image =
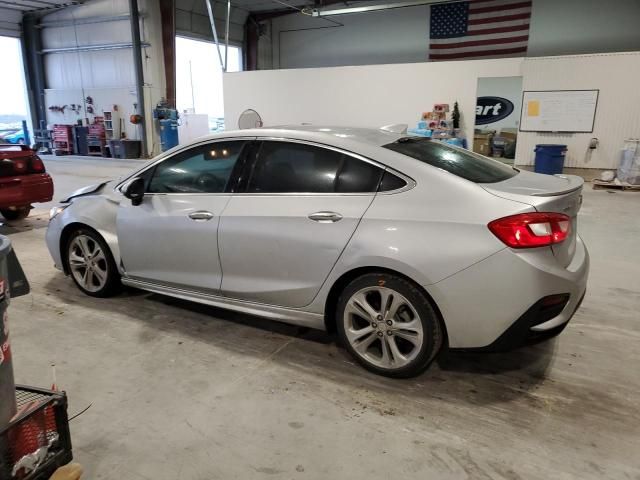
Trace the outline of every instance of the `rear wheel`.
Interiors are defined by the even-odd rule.
[[[441,324],[435,311],[428,298],[416,285],[399,276],[381,273],[364,275],[354,280],[346,287],[338,301],[337,312],[337,330],[341,341],[358,362],[372,372],[390,377],[405,378],[417,375],[426,369],[436,356],[443,343],[443,334]]]
[[[72,233],[66,245],[66,260],[68,270],[77,286],[88,295],[96,297],[110,297],[119,291],[121,286],[119,273],[112,255],[105,241],[96,232],[86,229],[79,229]]]
[[[18,207],[14,209],[1,209],[0,212],[5,219],[10,221],[24,219],[29,215],[32,206],[26,206],[24,207]]]

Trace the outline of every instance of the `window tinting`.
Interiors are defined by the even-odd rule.
[[[450,147],[442,143],[423,138],[406,137],[383,147],[408,156],[431,165],[468,180],[477,183],[494,183],[508,179],[516,175],[518,171],[511,167],[494,160],[466,151]]]
[[[381,182],[378,191],[383,192],[396,190],[402,188],[407,185],[406,181],[387,171],[384,174]]]
[[[383,170],[376,166],[361,160],[356,159],[348,156],[344,156],[344,162],[340,170],[336,184],[336,192],[343,193],[357,193],[376,192]]]
[[[148,186],[148,192],[155,193],[224,193],[232,172],[246,142],[242,141],[232,141],[230,142],[217,142],[192,148],[184,152],[178,153],[157,165]]]
[[[262,146],[248,186],[248,192],[257,193],[351,193],[375,192],[382,173],[381,169],[368,163],[329,149],[303,144],[285,142],[265,141]]]

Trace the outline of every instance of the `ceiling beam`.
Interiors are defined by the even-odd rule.
[[[19,4],[14,2],[0,1],[0,6],[11,10],[24,11],[28,11],[33,9],[35,7],[27,6],[29,5]]]

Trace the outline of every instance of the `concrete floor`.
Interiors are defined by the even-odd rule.
[[[584,304],[564,333],[555,341],[507,354],[478,355],[450,354],[417,379],[401,381],[374,376],[359,367],[324,334],[135,291],[105,301],[82,295],[67,278],[53,268],[43,242],[47,218],[37,214],[15,227],[1,227],[0,232],[9,235],[32,285],[32,294],[12,300],[10,311],[16,378],[21,383],[49,386],[51,362],[57,363],[58,384],[69,393],[71,415],[92,404],[90,409],[71,423],[75,457],[87,468],[86,479],[323,479],[327,478],[372,479],[412,478],[433,479],[640,479],[640,286],[639,279],[640,193],[595,191],[586,187],[579,227],[592,255],[592,275]],[[123,173],[135,162],[57,159],[46,162],[60,192]]]

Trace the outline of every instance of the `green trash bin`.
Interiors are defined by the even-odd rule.
[[[10,241],[7,237],[0,235],[0,367],[0,430],[7,425],[16,412],[16,394],[14,381],[7,309],[11,298],[26,294],[30,291],[28,282],[13,250]]]

